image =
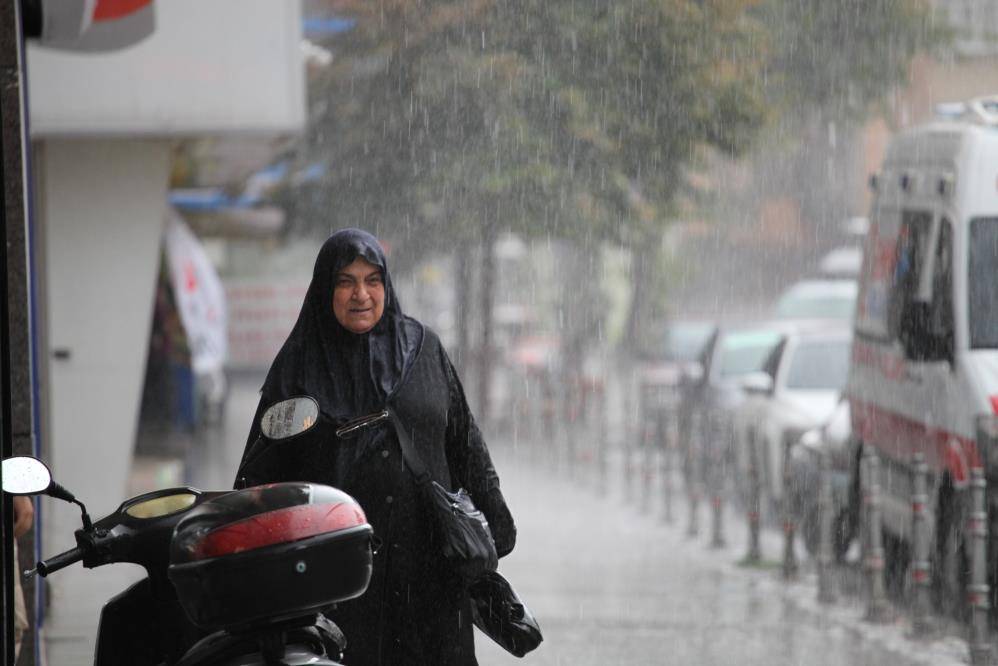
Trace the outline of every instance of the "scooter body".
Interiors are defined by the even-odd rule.
[[[24,457],[3,460],[4,490],[13,494],[47,494],[81,505],[84,527],[75,532],[77,547],[38,563],[27,575],[47,576],[80,560],[87,569],[123,561],[144,566],[148,576],[110,599],[101,611],[95,654],[95,666],[284,666],[339,666],[345,644],[343,633],[313,605],[298,614],[284,610],[278,617],[257,617],[247,625],[206,629],[195,624],[186,611],[168,574],[173,536],[179,523],[198,512],[217,510],[205,503],[248,490],[209,492],[187,487],[170,488],[140,495],[124,502],[116,511],[92,524],[82,504],[63,488],[52,481],[50,476],[34,490],[19,484],[23,477],[14,466],[18,461],[48,470],[40,460]],[[352,499],[335,489],[309,484],[273,484],[305,486]],[[369,572],[357,589],[363,592],[369,579]],[[366,529],[369,536],[370,527],[365,524],[354,527],[354,531]],[[246,580],[244,586],[254,586],[254,580]]]

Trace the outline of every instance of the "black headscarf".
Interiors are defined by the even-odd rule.
[[[337,423],[370,413],[383,407],[387,398],[399,384],[415,357],[422,337],[421,324],[403,314],[392,284],[384,252],[374,236],[359,229],[343,229],[330,236],[320,250],[298,320],[272,365],[262,389],[263,405],[298,395],[309,395],[316,399],[324,416]],[[380,268],[385,290],[384,315],[368,333],[359,334],[351,333],[337,321],[332,309],[333,291],[337,274],[359,257]]]

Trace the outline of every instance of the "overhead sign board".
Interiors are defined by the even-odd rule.
[[[287,134],[300,131],[304,125],[305,89],[301,45],[302,25],[299,2],[264,0],[173,0],[141,4],[143,0],[96,0],[92,24],[85,30],[82,43],[94,39],[94,51],[48,47],[28,39],[27,56],[31,132],[33,136],[165,136],[237,133],[259,135]],[[113,39],[133,40],[129,47],[107,50]],[[155,28],[144,38],[135,40],[146,24],[154,16]]]

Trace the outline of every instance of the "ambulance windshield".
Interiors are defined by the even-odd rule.
[[[994,279],[998,271],[998,218],[978,218],[971,221],[970,232],[968,278],[968,301],[970,348],[998,348],[998,280]]]

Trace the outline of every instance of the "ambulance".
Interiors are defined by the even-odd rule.
[[[968,482],[972,466],[983,466],[989,486],[989,522],[993,527],[998,490],[998,96],[978,99],[960,105],[958,116],[902,132],[890,142],[881,171],[869,180],[874,193],[863,253],[846,396],[849,401],[856,452],[853,473],[852,513],[859,515],[858,471],[860,454],[869,446],[879,454],[882,512],[889,545],[910,544],[913,455],[921,452],[930,467],[929,511],[934,535],[932,558],[934,584],[939,602],[957,612],[962,607],[968,567],[969,541],[964,528],[969,507]],[[906,548],[888,548],[888,567],[906,567]],[[988,548],[992,559],[998,548]]]

